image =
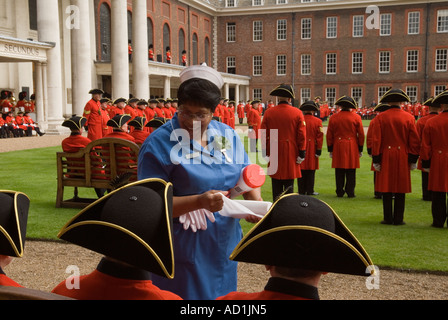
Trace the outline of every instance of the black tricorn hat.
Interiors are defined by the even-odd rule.
[[[381,112],[385,111],[390,108],[390,105],[385,103],[379,103],[378,105],[374,107],[373,111]]]
[[[137,103],[141,100],[140,99],[136,98],[131,98],[128,100],[128,104],[133,103]]]
[[[13,257],[23,257],[24,247],[26,237],[26,233],[30,200],[26,194],[16,191],[0,190],[0,254]]]
[[[142,99],[138,101],[137,105],[148,105],[148,102],[146,100]]]
[[[300,110],[305,111],[319,111],[319,107],[316,102],[309,100],[308,100],[302,104],[299,108]]]
[[[127,103],[127,100],[124,98],[118,98],[112,102],[114,103],[112,104],[117,104],[121,102]]]
[[[132,118],[130,115],[126,114],[116,114],[112,119],[108,120],[107,125],[108,126],[110,126],[114,128],[120,128]]]
[[[440,106],[442,104],[448,104],[448,90],[446,90],[444,91],[438,95],[433,99],[433,105],[438,105]]]
[[[270,92],[270,95],[273,96],[290,98],[295,99],[294,90],[292,86],[288,84],[281,84]]]
[[[358,108],[358,104],[356,102],[352,97],[343,95],[345,96],[340,97],[334,104],[343,108],[347,108],[356,109]]]
[[[89,94],[104,94],[104,91],[100,89],[93,89],[89,91]]]
[[[72,130],[79,130],[84,127],[87,121],[87,118],[79,116],[73,116],[69,119],[65,120],[62,124],[62,126],[70,128]]]
[[[168,119],[161,117],[155,117],[149,121],[148,122],[145,126],[146,127],[158,128],[165,124],[168,120]]]
[[[399,89],[391,89],[385,93],[382,97],[379,102],[382,103],[401,102],[410,102],[410,98],[409,97],[403,90]]]
[[[430,107],[433,106],[433,101],[434,97],[432,97],[423,102],[423,105],[426,106]]]
[[[101,105],[103,103],[108,103],[112,101],[108,98],[103,98],[101,99],[100,100]]]
[[[261,101],[256,99],[257,100],[253,100],[249,103],[251,103],[251,105],[258,103],[262,102]]]
[[[149,99],[148,102],[149,104],[154,103],[159,103],[159,101],[157,99],[153,98]]]
[[[274,203],[268,212],[245,236],[236,247],[230,257],[231,260],[259,264],[318,271],[366,276],[371,274],[369,266],[373,266],[371,259],[357,239],[344,224],[332,208],[322,201],[312,197],[295,194],[289,194],[281,197]]]
[[[146,118],[138,116],[139,117],[136,117],[130,121],[129,121],[128,125],[137,128],[141,128],[145,127]]]
[[[111,192],[91,204],[80,212],[67,223],[58,234],[59,238],[117,260],[171,279],[174,277],[174,260],[172,238],[172,201],[173,193],[172,184],[159,179],[145,179],[127,185]]]

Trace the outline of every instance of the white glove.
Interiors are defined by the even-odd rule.
[[[207,218],[213,223],[215,222],[215,218],[213,214],[209,210],[203,209],[199,209],[194,211],[187,213],[179,217],[179,222],[183,224],[184,230],[188,230],[190,227],[193,232],[197,232],[197,230],[207,230]]]
[[[332,152],[330,152],[329,155],[330,158],[332,158]]]
[[[381,172],[381,164],[375,163],[373,163],[374,170],[379,172],[380,170]]]
[[[318,158],[321,156],[317,154],[316,155],[315,153],[315,157]]]
[[[415,163],[411,163],[410,166],[410,170],[415,170],[417,168],[417,164]]]
[[[297,157],[296,163],[299,164],[300,164],[306,159],[299,157],[301,156]]]
[[[430,168],[423,168],[423,171],[429,173],[430,172]]]
[[[359,158],[361,158],[363,154],[362,152],[359,152]]]

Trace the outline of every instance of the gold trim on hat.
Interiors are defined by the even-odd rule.
[[[131,183],[112,191],[86,207],[66,223],[62,228],[56,237],[60,238],[67,232],[77,227],[85,225],[99,225],[114,228],[132,237],[145,247],[153,256],[167,277],[167,278],[172,279],[174,278],[174,256],[173,243],[171,231],[172,223],[170,222],[168,202],[166,201],[169,188],[172,184],[161,179],[155,178],[149,178]],[[139,185],[151,182],[157,182],[162,183],[165,187],[164,193],[165,211],[165,220],[167,227],[169,241],[171,260],[172,270],[168,271],[157,253],[142,239],[134,233],[118,225],[103,221],[89,220],[78,222],[72,225],[72,222],[77,219],[85,212],[99,203],[107,199],[124,188]]]
[[[271,233],[287,230],[304,230],[315,231],[324,234],[342,242],[344,244],[348,246],[361,260],[367,267],[373,264],[372,260],[362,245],[354,235],[343,222],[334,210],[334,209],[325,202],[321,200],[327,207],[331,209],[333,215],[343,228],[360,248],[362,252],[345,239],[336,234],[324,229],[312,226],[303,225],[299,226],[297,225],[278,227],[264,231],[250,239],[251,234],[256,231],[259,225],[268,217],[275,207],[278,202],[286,197],[298,195],[293,193],[284,195],[278,198],[259,222],[251,229],[248,232],[241,240],[231,254],[229,259],[232,260],[251,243],[260,238]],[[374,270],[370,271],[374,273]]]
[[[18,215],[18,202],[17,204],[19,194],[24,195],[29,201],[30,199],[25,193],[21,192],[14,191],[8,190],[0,190],[0,193],[14,194],[14,206],[16,225],[18,229],[19,242],[20,248],[18,248],[7,231],[0,225],[0,231],[6,238],[11,245],[12,248],[16,254],[16,257],[22,257],[24,252],[24,248],[22,240],[22,236],[20,228],[20,223]]]

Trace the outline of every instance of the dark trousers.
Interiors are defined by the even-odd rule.
[[[336,186],[336,193],[338,197],[342,197],[346,192],[348,196],[349,197],[354,197],[355,195],[356,177],[356,169],[344,169],[336,168],[335,170]]]
[[[375,190],[374,191],[374,197],[378,199],[381,198],[382,194],[382,193]],[[376,179],[377,173],[376,171],[373,171],[374,189],[376,184]]]
[[[250,152],[258,152],[258,139],[251,139],[250,137]]]
[[[302,170],[301,169],[302,177],[297,179],[298,187],[299,194],[306,195],[312,195],[314,192],[315,174],[315,170]]]
[[[294,183],[295,179],[280,180],[271,178],[272,183],[272,187],[273,201],[275,202],[280,195],[285,194],[293,193],[294,191]]]
[[[391,224],[398,225],[403,224],[405,204],[405,193],[382,193],[383,205],[383,214],[384,220],[383,220],[385,224]]]
[[[436,227],[442,228],[444,226],[445,222],[447,219],[448,212],[447,211],[447,193],[443,192],[438,192],[432,191],[432,204],[431,208],[433,220],[433,226]]]
[[[429,173],[422,170],[421,172],[422,178],[422,196],[423,200],[427,201],[431,201],[432,200],[431,191],[428,190],[428,185]]]

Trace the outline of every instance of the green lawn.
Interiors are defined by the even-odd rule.
[[[373,198],[373,174],[370,170],[370,159],[365,152],[361,160],[361,167],[357,172],[356,198],[336,198],[335,191],[334,171],[325,148],[320,161],[321,168],[316,175],[316,191],[320,193],[317,197],[330,205],[364,246],[375,264],[381,267],[436,271],[448,271],[448,228],[438,229],[430,227],[432,221],[430,207],[430,202],[421,201],[421,173],[416,170],[412,172],[413,193],[406,195],[405,226],[393,226],[380,224],[382,217],[382,201]],[[1,170],[0,175],[0,189],[22,191],[31,198],[27,237],[31,239],[48,239],[55,240],[59,229],[80,210],[72,209],[55,208],[56,190],[56,152],[62,149],[59,147],[46,148],[4,153],[0,153]],[[272,201],[270,177],[262,188],[262,195],[265,200]],[[80,196],[96,197],[94,191],[89,189],[80,189]],[[245,233],[252,225],[243,220],[242,225]],[[73,189],[68,188],[65,196],[71,196]]]

